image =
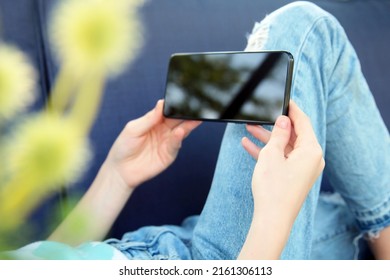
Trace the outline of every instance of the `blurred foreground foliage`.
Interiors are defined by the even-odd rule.
[[[64,0],[59,1],[51,16],[49,35],[52,50],[60,66],[56,81],[50,93],[50,98],[46,107],[34,112],[28,110],[37,98],[36,86],[38,75],[28,57],[17,47],[0,40],[0,252],[11,248],[19,240],[20,232],[29,237],[28,219],[32,212],[48,198],[65,186],[78,180],[88,165],[91,155],[88,134],[100,106],[106,80],[115,77],[121,73],[135,57],[142,43],[142,32],[136,9],[142,4],[143,0]]]

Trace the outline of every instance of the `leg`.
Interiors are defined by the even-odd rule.
[[[352,212],[348,208],[344,200],[341,198],[339,193],[334,193],[330,194],[322,193],[319,198],[318,204],[316,212],[311,255],[311,259],[316,260],[328,260],[332,259],[339,260],[364,259],[372,259],[372,255],[369,249],[367,240],[360,238],[359,230]]]
[[[256,26],[249,41],[248,50],[265,49],[282,49],[290,51],[295,59],[295,69],[292,90],[292,97],[311,119],[318,139],[326,154],[327,169],[331,182],[344,198],[355,215],[363,232],[390,224],[388,195],[390,162],[388,156],[390,152],[389,134],[381,118],[361,71],[358,59],[342,28],[332,16],[312,4],[304,2],[298,2],[286,6],[271,14],[260,24]],[[229,125],[226,130],[211,191],[194,233],[192,250],[194,258],[236,258],[243,243],[251,221],[253,206],[251,194],[251,176],[255,162],[240,148],[240,140],[246,133],[242,125]],[[306,259],[310,257],[314,221],[320,186],[320,179],[315,184],[297,218],[282,258]],[[373,213],[380,218],[380,223],[374,223]],[[367,139],[367,135],[375,135],[374,139]]]

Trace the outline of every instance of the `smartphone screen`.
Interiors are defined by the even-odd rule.
[[[293,67],[293,58],[290,53],[283,51],[264,51],[260,52],[230,52],[175,54],[170,59],[165,91],[164,116],[173,118],[211,121],[242,122],[246,123],[273,124],[278,116],[282,114],[287,114]]]

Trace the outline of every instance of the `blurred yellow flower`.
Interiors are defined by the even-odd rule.
[[[25,54],[20,51],[16,48],[12,46],[4,44],[0,44],[0,120],[12,117],[34,101],[35,95],[36,74],[34,69],[30,64],[28,59]]]
[[[57,115],[51,114],[41,114],[32,117],[21,123],[7,145],[5,153],[9,155],[7,158],[8,168],[7,173],[23,178],[25,184],[36,187],[58,187],[59,185],[73,182],[77,180],[85,169],[90,158],[90,154],[87,140],[83,137],[75,123]]]
[[[142,30],[137,14],[137,9],[144,0],[60,0],[57,8],[52,15],[49,33],[51,44],[60,64],[60,70],[55,83],[50,93],[48,112],[30,115],[25,119],[16,123],[12,135],[0,136],[0,248],[7,248],[7,241],[13,239],[13,234],[20,230],[21,225],[27,221],[29,215],[43,200],[63,186],[76,182],[85,170],[91,157],[87,135],[92,125],[99,108],[106,78],[120,74],[137,54],[142,42]],[[35,93],[36,75],[26,56],[15,48],[0,43],[0,126],[2,119],[11,118],[34,101]]]
[[[136,10],[143,1],[135,0],[69,0],[62,1],[53,14],[50,32],[51,40],[55,51],[61,64],[67,68],[73,70],[73,74],[84,75],[94,70],[99,73],[103,73],[112,76],[120,73],[135,56],[142,40],[141,33],[141,26],[138,21]]]

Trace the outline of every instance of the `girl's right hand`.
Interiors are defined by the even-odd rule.
[[[245,149],[256,159],[258,159],[253,176],[252,185],[255,207],[260,208],[274,209],[279,211],[285,208],[285,211],[294,221],[309,191],[324,168],[325,164],[322,149],[317,140],[312,127],[310,120],[302,110],[297,106],[295,102],[291,101],[289,108],[289,117],[284,116],[280,116],[277,120],[271,134],[271,132],[259,126],[247,126],[248,131],[262,142],[266,144],[264,148],[259,148],[252,142],[248,138],[244,138],[242,143]]]
[[[325,163],[322,150],[317,140],[309,119],[295,103],[290,101],[289,116],[280,116],[271,132],[259,126],[247,125],[247,130],[255,137],[266,144],[262,149],[247,138],[243,138],[242,143],[244,147],[257,161],[252,180],[252,189],[254,201],[254,213],[251,227],[244,245],[239,257],[249,259],[278,259],[288,239],[293,224],[311,188],[323,170]]]

